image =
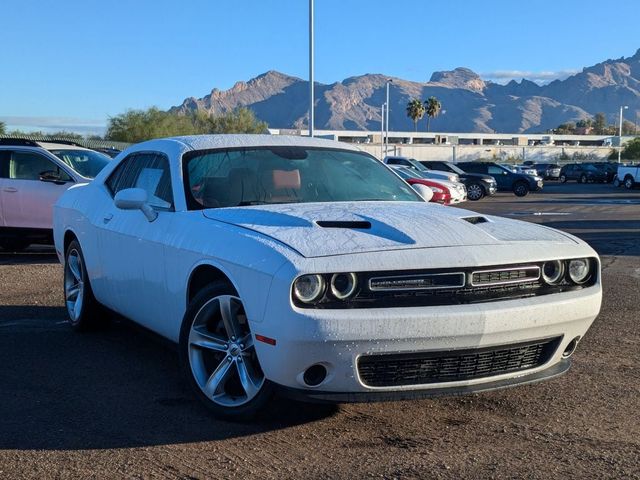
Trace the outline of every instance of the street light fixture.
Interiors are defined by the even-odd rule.
[[[622,132],[623,114],[623,110],[629,109],[628,108],[628,106],[622,106],[620,107],[619,128],[619,135],[618,156],[618,163],[621,163],[622,141]]]

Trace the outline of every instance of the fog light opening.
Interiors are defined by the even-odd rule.
[[[304,382],[309,386],[316,386],[322,383],[325,379],[327,375],[327,371],[326,367],[320,364],[315,364],[305,370],[303,377]]]
[[[581,337],[578,336],[571,340],[565,349],[562,355],[563,358],[567,358],[571,356],[574,352],[576,349]]]

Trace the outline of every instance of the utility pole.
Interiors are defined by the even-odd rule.
[[[314,0],[309,0],[309,93],[310,97],[309,112],[309,136],[314,137],[314,62]]]
[[[385,152],[385,144],[384,140],[385,130],[385,115],[386,103],[383,103],[381,107],[381,138],[380,136],[381,144],[381,160],[384,160]]]
[[[390,108],[389,93],[389,87],[393,80],[391,79],[387,79],[386,86],[386,121],[385,150],[385,154],[388,154],[389,132],[389,112]]]
[[[623,114],[623,110],[628,109],[628,106],[621,106],[620,108],[619,125],[619,136],[618,157],[618,163],[621,163],[622,141],[622,132]]]

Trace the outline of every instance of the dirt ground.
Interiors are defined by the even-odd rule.
[[[253,425],[218,422],[196,401],[180,377],[175,349],[156,338],[125,323],[116,323],[106,331],[88,334],[74,334],[67,325],[61,295],[61,269],[50,249],[35,249],[22,255],[0,254],[0,474],[0,478],[414,478],[640,478],[640,192],[627,192],[605,185],[549,185],[543,193],[517,199],[508,193],[465,206],[477,211],[539,222],[575,233],[590,242],[603,257],[604,309],[572,358],[573,366],[566,376],[544,383],[471,396],[414,401],[324,406],[281,400]]]

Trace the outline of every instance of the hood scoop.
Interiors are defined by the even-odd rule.
[[[473,216],[469,217],[461,217],[461,220],[467,221],[469,223],[474,225],[489,222],[489,221],[486,217],[480,216]]]
[[[348,221],[326,220],[316,221],[316,225],[323,228],[330,228],[353,229],[371,229],[371,222],[367,221]]]

